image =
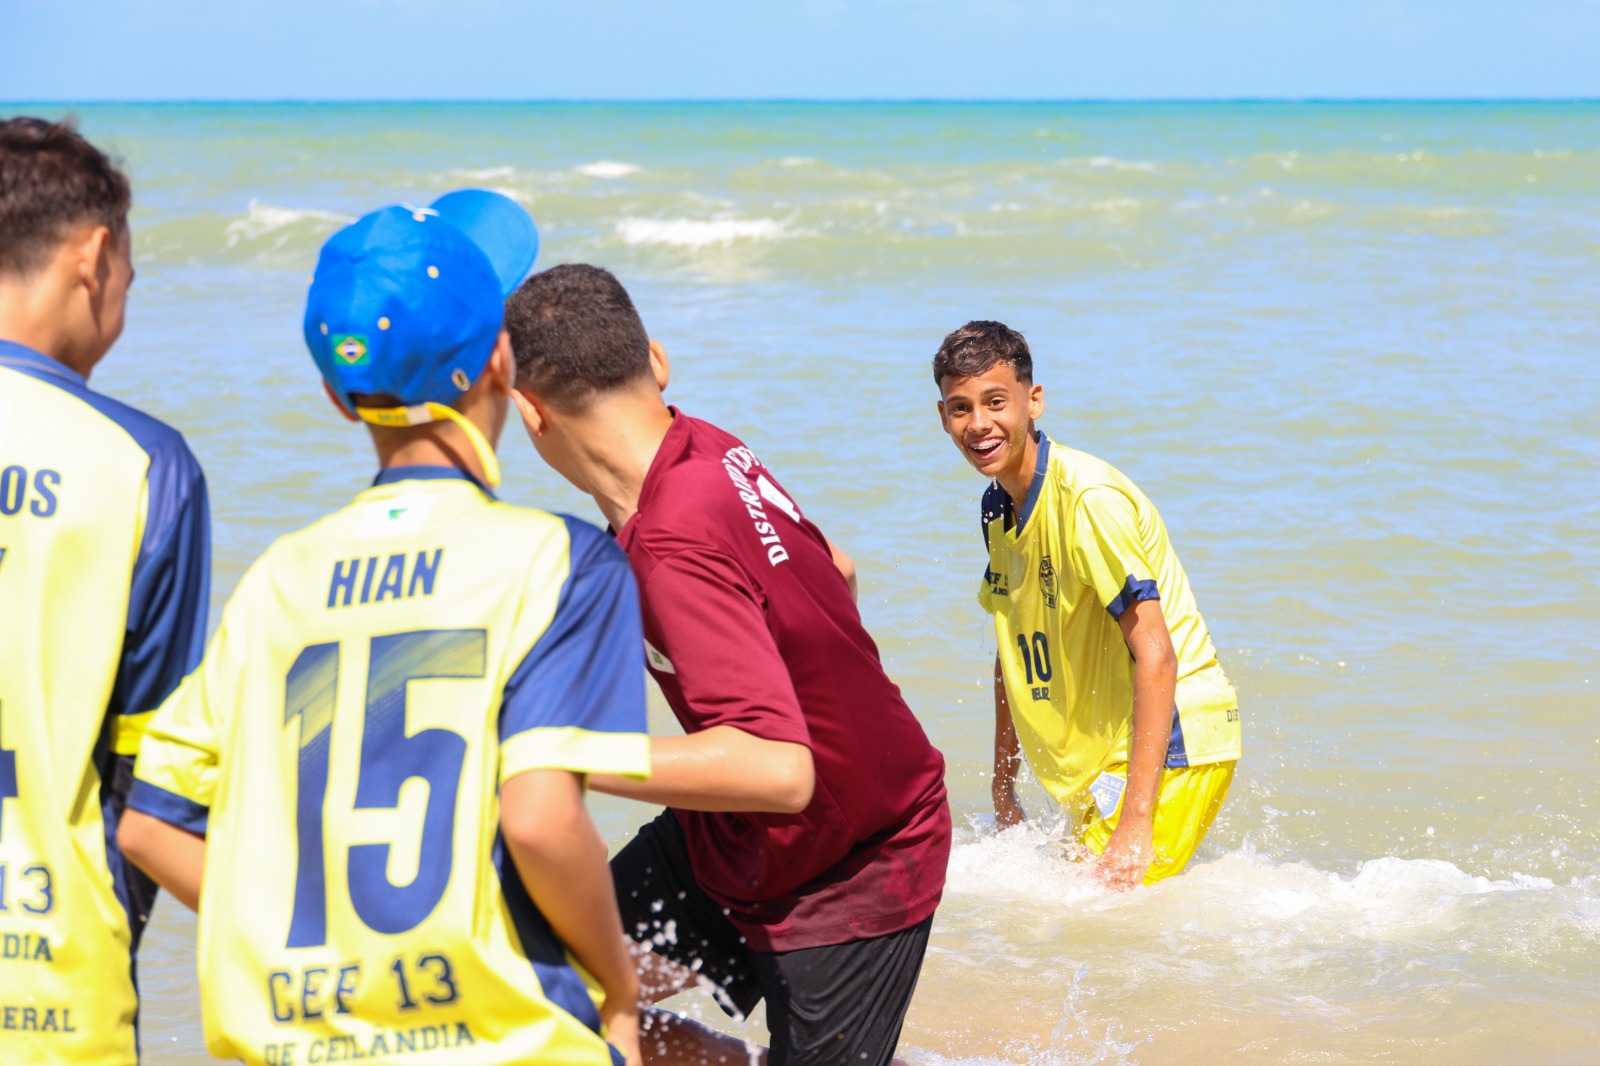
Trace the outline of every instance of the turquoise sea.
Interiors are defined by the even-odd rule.
[[[82,106],[85,132],[123,153],[136,185],[136,267],[129,329],[94,383],[179,425],[205,465],[213,491],[216,606],[271,539],[348,500],[373,471],[363,438],[325,404],[298,332],[306,281],[323,237],[361,211],[470,184],[500,189],[528,204],[543,228],[542,264],[591,260],[616,270],[674,360],[673,401],[742,435],[862,570],[862,610],[895,676],[947,757],[960,841],[901,1054],[914,1064],[1593,1062],[1600,1058],[1600,222],[1600,104],[897,105],[851,104]],[[974,317],[1005,319],[1030,337],[1055,439],[1110,459],[1160,506],[1243,706],[1247,749],[1231,799],[1189,873],[1152,889],[1110,896],[1061,859],[1042,791],[1025,795],[1038,825],[997,837],[988,829],[991,634],[974,600],[984,561],[976,519],[982,484],[938,429],[928,363],[943,333]],[[203,1062],[188,916],[164,900],[142,957],[148,1062]],[[504,448],[510,499],[598,517],[515,437]],[[598,819],[614,845],[651,812],[601,800]],[[710,1000],[686,996],[678,1007],[722,1024]]]

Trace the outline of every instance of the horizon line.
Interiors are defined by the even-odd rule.
[[[1084,97],[816,97],[794,96],[709,97],[479,97],[234,97],[162,97],[50,99],[0,99],[0,106],[73,106],[134,105],[175,106],[285,105],[618,105],[739,105],[764,104],[851,105],[1006,105],[1029,104],[1077,105],[1228,104],[1340,105],[1355,104],[1600,104],[1600,96],[1305,96]]]

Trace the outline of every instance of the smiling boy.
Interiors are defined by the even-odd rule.
[[[998,322],[974,320],[946,337],[933,361],[942,425],[966,460],[993,482],[983,496],[981,523],[989,558],[979,602],[994,616],[998,648],[995,669],[996,730],[992,792],[997,821],[1003,829],[1026,818],[1013,790],[1020,755],[1072,821],[1079,840],[1100,857],[1098,873],[1107,884],[1124,889],[1180,873],[1205,835],[1226,796],[1242,746],[1237,698],[1222,670],[1186,578],[1155,507],[1127,477],[1093,456],[1055,444],[1034,426],[1044,411],[1043,386],[1033,383],[1031,354],[1022,335]]]

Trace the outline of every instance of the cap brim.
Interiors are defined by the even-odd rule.
[[[527,276],[536,260],[539,244],[537,227],[527,210],[506,195],[482,189],[465,189],[447,193],[429,205],[443,219],[466,233],[486,254],[500,283],[503,297],[509,297]]]

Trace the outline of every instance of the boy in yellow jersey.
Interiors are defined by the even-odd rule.
[[[982,529],[990,556],[979,601],[994,617],[998,646],[995,673],[996,721],[993,796],[999,826],[1014,825],[1026,817],[1013,791],[1019,756],[1025,754],[1036,777],[1074,823],[1080,841],[1098,855],[1101,879],[1123,890],[1180,873],[1211,825],[1227,793],[1242,746],[1237,697],[1223,672],[1185,576],[1156,508],[1127,477],[1094,456],[1057,445],[1034,427],[1044,410],[1043,387],[1033,382],[1031,354],[1022,335],[998,322],[973,321],[946,337],[933,361],[942,425],[969,463],[993,481],[982,501]]]
[[[69,125],[18,117],[0,122],[0,944],[0,1064],[130,1064],[138,1060],[137,999],[133,960],[154,894],[154,884],[124,861],[113,834],[131,783],[132,757],[147,718],[201,658],[208,600],[209,532],[206,485],[199,466],[176,430],[90,388],[86,380],[120,335],[132,269],[128,179]]]
[[[428,208],[390,207],[365,216],[326,242],[309,293],[303,333],[335,404],[369,423],[381,473],[350,505],[273,544],[240,581],[203,662],[149,723],[120,837],[127,855],[199,914],[199,982],[207,1045],[216,1056],[275,1066],[325,1062],[606,1065],[638,1062],[638,983],[625,945],[603,844],[583,808],[585,774],[649,774],[637,586],[622,551],[592,525],[497,502],[494,446],[506,419],[514,372],[502,302],[532,266],[538,238],[527,212],[495,192],[450,192]]]

